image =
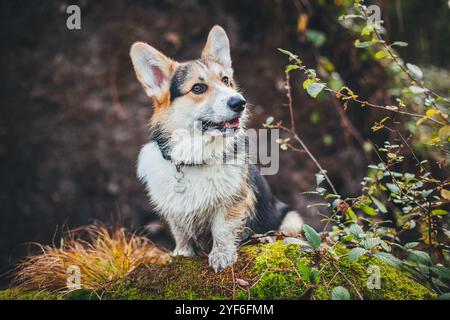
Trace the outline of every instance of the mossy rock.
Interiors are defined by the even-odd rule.
[[[151,265],[141,266],[125,279],[103,291],[94,293],[82,290],[63,296],[46,291],[36,292],[25,292],[15,289],[0,291],[0,300],[11,299],[41,300],[54,299],[103,299],[126,300],[173,299],[330,299],[333,288],[340,286],[345,287],[350,292],[351,298],[399,300],[409,299],[414,300],[432,299],[437,296],[434,292],[413,280],[406,274],[375,258],[363,257],[355,262],[350,262],[344,257],[334,262],[334,266],[319,261],[315,254],[297,245],[285,245],[278,242],[271,244],[247,246],[241,248],[239,261],[231,268],[222,273],[216,274],[209,268],[206,257],[196,258],[175,258],[172,263],[163,266]],[[367,270],[370,266],[378,266],[381,278],[380,289],[369,289],[366,282],[371,275]],[[305,280],[304,271],[311,267],[316,267],[320,272],[314,281]]]

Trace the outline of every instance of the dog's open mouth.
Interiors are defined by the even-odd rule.
[[[240,125],[240,117],[236,117],[236,118],[226,121],[215,123],[216,122],[206,121],[202,121],[202,130],[203,132],[211,130],[218,130],[222,132],[233,131],[238,130]]]

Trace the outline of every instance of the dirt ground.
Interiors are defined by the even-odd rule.
[[[298,9],[291,1],[238,1],[78,1],[82,11],[82,30],[72,32],[66,28],[66,3],[59,1],[1,1],[2,74],[0,120],[0,216],[0,270],[4,269],[28,250],[27,242],[51,243],[64,226],[75,227],[98,219],[105,222],[122,222],[134,229],[145,230],[154,241],[170,246],[170,238],[151,213],[143,187],[136,177],[135,168],[138,151],[147,140],[146,124],[152,112],[151,103],[136,80],[128,54],[129,48],[134,41],[146,41],[175,59],[184,60],[198,57],[210,28],[215,24],[221,24],[229,34],[236,78],[244,90],[247,100],[253,104],[251,127],[259,128],[269,115],[287,121],[288,113],[283,83],[286,58],[275,50],[279,46],[299,53],[305,61],[314,67],[314,47],[296,32]],[[298,78],[293,78],[297,122],[300,132],[344,195],[358,194],[360,182],[366,172],[367,161],[359,145],[342,124],[335,107],[329,100],[316,101],[307,97],[300,87]],[[376,82],[385,77],[377,66],[356,62],[354,50],[340,43],[353,40],[332,19],[329,12],[323,12],[313,6],[308,13],[312,25],[329,35],[325,49],[345,80],[369,99],[381,102],[385,97]],[[320,224],[317,212],[305,208],[310,200],[300,193],[314,187],[316,167],[304,154],[283,153],[280,174],[268,178],[275,194],[303,211],[307,221],[313,225]],[[371,117],[361,117],[361,111],[356,110],[348,116],[362,136],[370,131]],[[324,137],[332,137],[332,143],[324,144]],[[363,67],[370,76],[362,76]],[[319,122],[311,123],[312,116]]]

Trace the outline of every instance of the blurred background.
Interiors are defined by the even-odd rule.
[[[172,240],[162,224],[151,212],[142,184],[136,179],[135,168],[137,153],[148,137],[146,124],[152,113],[151,103],[136,80],[128,54],[131,43],[144,40],[176,60],[188,60],[199,56],[210,28],[215,24],[223,25],[229,35],[236,78],[244,90],[247,100],[254,105],[251,127],[259,128],[269,115],[287,122],[288,114],[284,84],[284,67],[287,63],[286,57],[275,50],[280,47],[299,54],[307,65],[316,68],[320,56],[326,56],[345,82],[367,100],[382,104],[387,98],[384,69],[377,62],[358,58],[358,49],[353,47],[354,38],[336,19],[351,2],[343,0],[267,0],[251,1],[151,0],[43,1],[0,1],[1,68],[2,72],[0,114],[0,273],[7,271],[14,262],[29,251],[28,242],[50,243],[59,238],[61,230],[87,224],[97,219],[107,223],[122,223],[131,229],[146,232],[153,241],[170,248]],[[383,115],[378,111],[352,109],[343,119],[339,107],[327,99],[313,100],[301,88],[301,77],[292,79],[297,124],[301,135],[328,173],[343,196],[357,195],[361,188],[360,183],[373,156],[364,152],[364,142],[370,137],[375,142],[383,142],[388,132],[373,134],[370,128]],[[405,59],[438,74],[440,81],[450,82],[449,70],[450,40],[449,4],[447,0],[387,0],[370,2],[381,7],[389,40],[407,41],[410,45],[399,50]],[[280,174],[268,178],[274,193],[283,200],[301,209],[308,223],[315,226],[320,224],[318,213],[306,207],[312,200],[300,194],[315,187],[315,165],[303,154],[288,152],[282,154]],[[67,30],[66,25],[66,7],[71,4],[79,4],[82,14],[82,30]],[[6,277],[0,276],[2,286],[6,284]]]

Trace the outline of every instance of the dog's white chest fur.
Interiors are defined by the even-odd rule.
[[[150,142],[143,147],[139,155],[137,172],[138,176],[145,184],[152,203],[161,215],[167,218],[171,218],[178,219],[180,222],[198,218],[203,221],[206,215],[214,213],[214,209],[223,208],[233,195],[237,194],[242,187],[243,179],[243,167],[239,165],[224,164],[193,166],[183,167],[184,176],[183,181],[186,186],[186,190],[182,193],[176,193],[175,188],[177,181],[175,177],[176,173],[175,165],[171,162],[164,159],[158,146],[155,142]]]

